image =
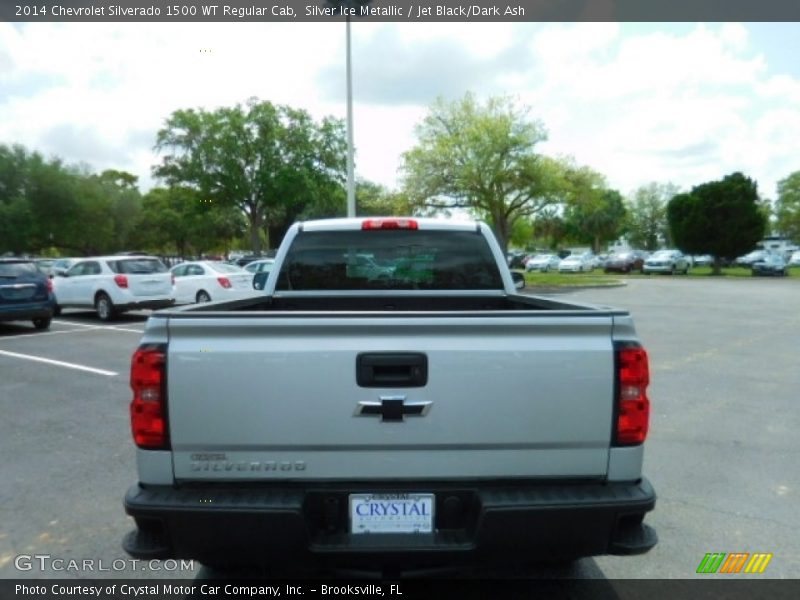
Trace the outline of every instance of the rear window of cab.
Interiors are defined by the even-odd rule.
[[[383,289],[418,290],[483,290],[503,288],[502,278],[495,259],[483,235],[475,231],[429,231],[396,229],[398,230],[301,232],[295,238],[283,263],[276,288],[283,291],[366,290]]]

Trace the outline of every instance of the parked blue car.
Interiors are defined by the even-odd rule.
[[[55,306],[55,302],[52,290],[52,280],[41,271],[33,260],[16,258],[1,258],[0,263],[0,321],[7,321],[30,320],[37,329],[46,330],[50,325]]]

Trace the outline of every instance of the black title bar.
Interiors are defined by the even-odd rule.
[[[753,22],[800,21],[800,3],[795,0],[459,0],[217,0],[0,0],[0,21],[29,22],[313,22],[336,21],[351,18],[358,21],[387,22],[658,22],[734,21]]]

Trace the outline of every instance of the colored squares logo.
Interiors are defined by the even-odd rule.
[[[758,574],[763,573],[774,555],[771,553],[707,553],[701,561],[697,568],[696,572],[702,574],[737,574],[741,573]]]

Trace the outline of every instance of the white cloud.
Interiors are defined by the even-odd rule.
[[[531,106],[531,115],[542,119],[550,134],[542,151],[570,155],[605,174],[610,184],[625,192],[650,181],[674,181],[685,188],[739,169],[758,180],[763,194],[774,195],[774,182],[800,167],[800,112],[800,79],[770,67],[770,57],[755,46],[746,25],[732,23],[636,32],[635,28],[611,23],[546,25],[498,23],[390,24],[357,23],[353,28],[357,176],[395,186],[401,154],[414,144],[413,126],[422,119],[427,104],[439,93],[452,98],[473,90],[480,97],[505,93]],[[174,109],[194,107],[214,108],[246,101],[250,96],[307,109],[317,118],[330,114],[344,118],[344,25],[339,23],[266,24],[28,24],[18,27],[0,23],[0,143],[17,143],[73,163],[87,161],[94,169],[117,168],[135,171],[148,186],[150,167],[160,159],[152,150],[157,131]]]

